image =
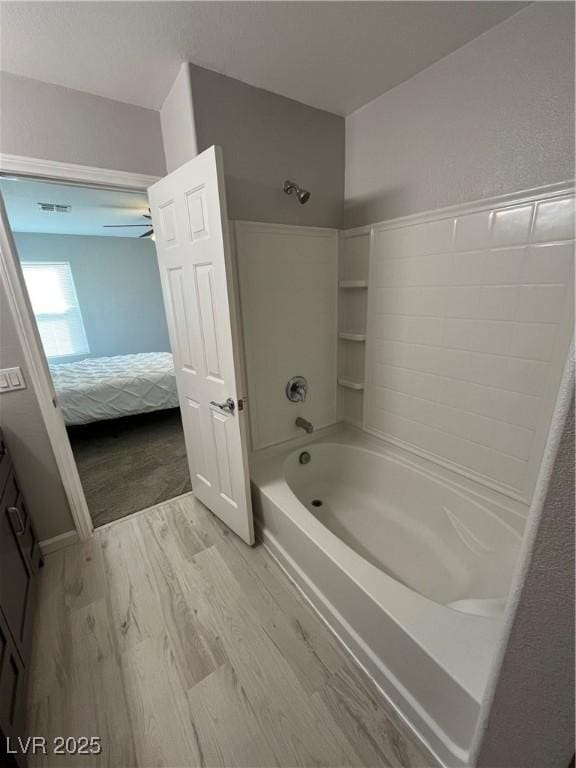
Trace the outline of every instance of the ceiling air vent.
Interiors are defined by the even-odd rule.
[[[39,202],[37,204],[40,210],[44,212],[57,213],[67,213],[71,212],[71,205],[64,205],[51,203],[47,203]]]

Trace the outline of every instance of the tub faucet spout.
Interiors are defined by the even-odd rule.
[[[304,429],[307,434],[313,433],[314,429],[312,423],[301,417],[297,417],[295,421],[295,425],[300,428]]]

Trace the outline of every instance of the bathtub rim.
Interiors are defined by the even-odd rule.
[[[306,445],[319,445],[334,446],[341,445],[375,456],[380,456],[403,467],[416,471],[437,483],[449,488],[461,499],[467,499],[476,507],[480,508],[505,528],[520,545],[522,541],[522,536],[511,523],[502,517],[500,507],[487,500],[483,502],[475,498],[473,493],[445,480],[434,477],[429,473],[408,466],[406,462],[391,455],[378,451],[375,446],[370,445],[350,444],[345,443],[341,440],[330,440],[327,434],[324,439],[318,440]],[[295,449],[282,455],[284,470],[288,461],[299,450]],[[285,481],[297,501],[305,506],[304,502],[300,499],[288,480]],[[418,591],[408,587],[425,598],[439,605],[450,606],[438,602]],[[499,511],[494,510],[495,505]]]
[[[482,700],[502,631],[504,613],[496,618],[464,613],[436,602],[396,580],[366,560],[316,518],[311,513],[292,491],[282,473],[284,461],[295,449],[316,443],[340,441],[346,443],[351,436],[363,442],[364,434],[360,430],[339,424],[311,435],[257,452],[251,467],[251,482],[279,509],[338,567],[383,611],[390,616],[422,650],[426,653],[479,704]],[[445,643],[441,637],[423,636],[422,626],[439,620],[453,629],[446,634]],[[466,650],[458,657],[446,652],[454,631]],[[380,454],[404,464],[404,458],[391,456],[387,445]],[[459,483],[454,488],[452,483],[448,482],[450,488],[466,495],[473,495]],[[430,479],[436,482],[444,482],[433,472]],[[368,435],[369,442],[376,441],[376,454],[379,440]],[[470,657],[476,659],[474,664],[467,663]],[[409,469],[420,471],[410,463]],[[286,507],[297,513],[286,512]],[[414,622],[414,614],[420,618]]]
[[[350,441],[350,445],[375,453],[423,474],[432,480],[448,486],[462,495],[472,497],[477,504],[496,508],[506,524],[523,538],[530,507],[530,503],[514,498],[474,478],[465,477],[461,474],[424,456],[420,456],[359,427],[347,422],[340,421],[319,429],[308,435],[303,435],[269,446],[250,451],[249,458],[251,478],[253,467],[258,471],[262,465],[275,457],[285,455],[302,447],[321,442],[328,442],[331,437],[336,442],[344,442],[344,436]]]
[[[364,637],[361,630],[355,628],[332,599],[316,584],[314,580],[278,540],[277,536],[259,518],[256,524],[262,543],[288,577],[295,585],[347,651],[371,679],[395,714],[413,736],[433,757],[440,768],[469,768],[470,747],[477,724],[480,706],[457,681],[451,681],[475,707],[475,716],[463,744],[455,741],[440,720],[435,718],[408,688]],[[255,485],[254,492],[263,511],[267,504],[286,522],[302,533],[297,524],[280,510],[276,502]],[[349,575],[334,561],[330,560],[332,567],[339,569],[346,579]],[[307,540],[314,547],[318,548],[318,543],[305,534]],[[367,593],[363,595],[372,601],[372,597]],[[436,663],[430,657],[429,663]]]
[[[420,720],[424,721],[433,735],[432,739],[423,735],[378,678],[377,670],[385,665],[375,658],[374,652],[339,612],[333,604],[278,542],[276,537],[258,520],[256,526],[264,547],[276,563],[344,649],[374,684],[392,711],[392,717],[396,718],[395,727],[405,731],[417,742],[420,749],[427,752],[440,768],[468,768],[469,764],[470,751],[455,744],[429,715],[426,722],[422,716],[422,707],[407,704]],[[458,759],[458,765],[454,764],[454,759]]]

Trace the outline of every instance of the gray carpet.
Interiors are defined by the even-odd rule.
[[[92,519],[96,527],[190,491],[191,487],[179,408],[162,411],[68,428],[68,432]]]

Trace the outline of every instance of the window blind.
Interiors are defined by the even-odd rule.
[[[25,280],[46,356],[51,358],[75,356],[89,353],[89,348],[69,262],[27,262],[22,265]]]

